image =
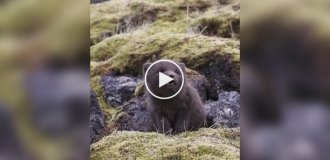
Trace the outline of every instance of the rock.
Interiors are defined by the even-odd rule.
[[[203,103],[205,103],[207,99],[207,93],[206,89],[204,85],[205,83],[206,85],[207,81],[205,77],[197,77],[199,78],[189,79],[188,80],[193,87],[197,90],[200,96]]]
[[[109,1],[107,0],[90,0],[91,5],[92,4],[99,3],[106,1]]]
[[[77,132],[77,130],[87,130],[85,133],[88,133],[88,125],[90,94],[89,95],[90,87],[90,79],[88,71],[81,69],[55,70],[49,69],[32,71],[24,78],[26,83],[26,91],[28,92],[31,103],[29,118],[31,119],[36,130],[41,134],[49,138],[68,137],[70,136],[75,137],[80,137],[76,134],[81,134],[85,132]]]
[[[106,101],[109,105],[113,107],[117,107],[124,104],[124,102],[125,102],[129,101],[133,96],[134,98],[134,93],[139,81],[138,79],[134,77],[124,76],[103,76],[101,80],[101,83],[104,89],[104,97]]]
[[[207,99],[208,100],[216,100],[218,99],[217,94],[217,92],[214,87],[213,89],[207,79],[206,80],[205,76],[201,75],[197,72],[189,69],[187,67],[186,71],[187,79],[190,84],[197,90],[201,98],[203,103],[205,103]]]
[[[105,118],[103,113],[98,103],[98,101],[96,95],[94,91],[90,91],[90,122],[89,126],[90,130],[90,143],[93,143],[99,140],[100,137],[104,127],[104,122]]]
[[[117,121],[119,130],[138,131],[144,132],[151,131],[152,129],[152,123],[150,115],[146,108],[145,104],[143,99],[134,99],[127,103],[128,104],[123,105],[123,111],[121,115],[119,116]]]
[[[198,70],[201,74],[205,75],[205,76],[210,83],[211,85],[215,87],[217,91],[239,91],[240,89],[240,69],[239,62],[234,61],[231,55],[227,54],[228,55],[219,56],[212,58],[214,59],[209,62],[209,64],[202,68]]]
[[[240,95],[238,92],[234,91],[229,91],[231,92],[221,92],[219,95],[218,101],[210,101],[205,104],[206,108],[209,110],[207,118],[208,123],[211,127],[216,128],[223,126],[230,127],[230,128],[237,127],[239,126],[240,106]]]
[[[21,137],[19,135],[19,130],[17,127],[17,123],[12,110],[8,106],[1,103],[0,104],[0,159],[12,159],[14,160],[19,159],[26,160],[24,159],[29,159],[29,157],[27,157],[27,153],[25,152]]]

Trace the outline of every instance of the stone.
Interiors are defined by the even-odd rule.
[[[208,111],[207,122],[208,120],[208,125],[213,128],[216,128],[224,126],[230,128],[239,127],[240,107],[240,95],[238,92],[234,91],[229,91],[231,92],[221,92],[219,95],[218,101],[208,101],[205,105]]]
[[[90,121],[89,125],[90,131],[90,143],[94,143],[94,142],[98,141],[101,136],[103,129],[105,125],[105,117],[99,105],[96,95],[94,91],[90,91],[90,117],[89,121]]]
[[[101,80],[101,83],[104,89],[104,97],[106,101],[109,105],[113,107],[117,107],[123,105],[125,101],[127,103],[130,99],[134,97],[134,93],[137,86],[139,82],[138,78],[129,76],[103,76]]]

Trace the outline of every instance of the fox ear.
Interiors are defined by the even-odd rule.
[[[184,73],[185,73],[185,64],[183,63],[178,63],[178,64]]]
[[[143,75],[145,75],[145,73],[151,64],[152,63],[144,63],[143,66]]]

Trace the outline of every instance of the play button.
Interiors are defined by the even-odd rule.
[[[151,64],[149,63],[144,64],[143,68],[144,72],[144,81],[146,90],[154,97],[160,99],[164,100],[172,98],[179,94],[182,89],[184,85],[185,80],[184,73],[180,66],[175,62],[168,60],[159,60]]]
[[[159,73],[159,88],[172,81],[174,79],[160,72]]]

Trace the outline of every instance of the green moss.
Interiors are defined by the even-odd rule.
[[[106,126],[104,130],[104,135],[110,134],[112,132],[116,129],[115,122],[116,119],[118,114],[120,113],[120,110],[112,107],[106,103],[105,99],[103,98],[104,96],[104,90],[100,83],[101,77],[102,76],[96,76],[92,77],[90,82],[91,88],[96,94],[100,107],[103,112],[105,116],[106,121],[105,122]]]
[[[169,33],[186,33],[187,26],[185,21],[181,20],[181,21],[170,22],[172,21],[157,20],[157,21],[150,25],[150,27],[146,32],[151,35],[159,33],[160,30],[165,31]]]
[[[100,83],[101,77],[102,76],[94,76],[96,77],[92,77],[90,81],[91,88],[95,93],[97,95],[98,99],[101,109],[105,109],[108,108],[108,107],[104,99],[103,98],[104,89],[102,87]]]
[[[103,62],[92,69],[92,73],[98,75],[106,74],[110,72],[114,72],[124,74],[131,74],[136,75],[141,73],[141,68],[144,62],[160,58],[170,59],[184,62],[190,68],[196,70],[207,65],[213,57],[227,55],[232,56],[235,60],[239,61],[239,42],[227,39],[213,38],[200,35],[172,34],[164,33],[161,33],[153,35],[140,34],[134,35],[134,39],[131,38],[132,35],[125,35],[126,39],[129,39],[126,44],[120,46],[116,46],[117,50],[114,56]],[[107,39],[102,45],[98,46],[100,49],[109,47],[105,44],[111,44],[112,42],[117,40],[116,36]]]
[[[90,52],[90,56],[91,60],[96,61],[102,61],[107,59],[113,56],[118,53],[118,50],[119,48],[127,43],[128,39],[124,38],[121,37],[121,36],[117,36],[111,39],[113,40],[110,41],[104,41],[95,45],[91,47]]]
[[[109,33],[114,34],[116,33],[116,29],[117,25],[116,26],[117,19],[116,17],[112,17],[110,18],[101,18],[95,21],[91,22],[90,27],[91,25],[90,32],[90,40],[92,44],[95,44],[99,42],[104,39],[104,33]]]
[[[161,134],[148,132],[150,133],[134,132],[130,131],[116,132],[104,138],[100,141],[92,145],[91,150],[91,159],[95,160],[112,159],[180,159],[184,160],[201,159],[239,159],[239,129],[215,129],[205,128],[195,132],[188,132],[172,136],[168,136]],[[229,138],[222,136],[227,134],[227,132],[236,133],[236,138]]]
[[[103,89],[100,85],[100,76],[112,73],[135,75],[141,74],[143,63],[160,59],[169,59],[184,62],[187,67],[187,77],[201,76],[197,71],[207,66],[216,59],[230,57],[231,62],[239,77],[239,63],[240,59],[239,52],[240,44],[237,37],[228,36],[228,25],[239,15],[229,7],[214,8],[215,0],[171,0],[167,1],[159,0],[134,0],[124,3],[119,0],[113,0],[97,5],[91,5],[91,42],[94,46],[91,46],[91,87],[97,94],[102,109],[107,116],[106,137],[91,146],[91,159],[99,160],[108,159],[183,159],[239,159],[239,150],[240,146],[239,129],[215,129],[205,128],[195,132],[187,132],[177,135],[167,136],[157,133],[125,132],[116,132],[116,121],[127,113],[107,105],[103,95]],[[140,83],[136,88],[134,95],[138,97],[144,94],[144,84]],[[214,23],[214,27],[207,27],[205,32],[201,33],[194,30],[203,25],[208,26]],[[189,5],[189,13],[187,16],[187,1]],[[113,33],[103,38],[104,34]],[[213,33],[217,31],[215,35],[205,33]]]
[[[140,82],[137,86],[135,90],[134,95],[137,97],[143,96],[144,90],[145,89],[144,82]]]
[[[194,27],[198,28],[199,31],[204,35],[211,36],[215,36],[227,38],[236,38],[239,36],[240,24],[240,19],[238,15],[236,14],[233,15],[229,14],[220,14],[216,15],[212,14],[214,15],[208,15],[197,18],[193,24]]]
[[[144,31],[150,35],[156,34],[160,32],[177,33],[187,33],[191,28],[195,32],[199,33],[206,27],[205,31],[206,35],[227,37],[232,38],[231,31],[238,35],[239,25],[239,18],[236,13],[231,7],[226,8],[226,7],[219,9],[213,5],[227,4],[231,6],[234,0],[226,0],[228,1],[219,0],[219,2],[211,0],[173,0],[169,1],[155,0],[133,0],[124,4],[118,0],[111,0],[113,1],[102,3],[101,7],[97,5],[92,5],[91,10],[91,33],[90,31],[91,39],[91,44],[93,45],[103,40],[104,38],[118,34],[125,33],[131,33],[143,29],[147,26],[149,27]],[[187,15],[187,6],[189,6],[189,11]]]
[[[107,34],[113,35],[130,32],[137,30],[142,26],[146,24],[151,23],[156,20],[167,16],[167,8],[166,6],[160,3],[154,3],[151,1],[133,0],[128,3],[123,3],[115,0],[103,3],[102,2],[102,6],[94,5],[91,6],[91,10],[90,33],[91,38],[90,42],[93,45],[103,40],[104,38],[109,37]]]

